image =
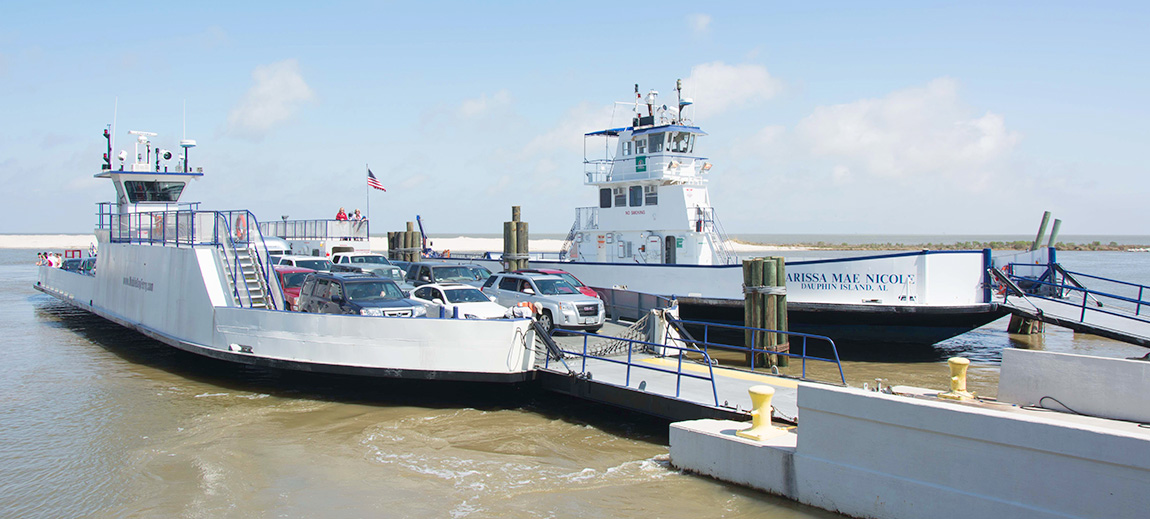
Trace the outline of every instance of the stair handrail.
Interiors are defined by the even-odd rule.
[[[274,265],[264,261],[269,257],[268,251],[261,227],[253,214],[246,210],[249,226],[255,229],[255,234],[249,234],[249,238],[255,236],[259,240],[252,240],[250,249],[254,249],[258,270],[262,275],[267,292],[265,296],[265,302],[271,310],[286,307],[282,299],[282,290],[278,282],[278,277],[274,275]]]
[[[223,257],[225,262],[225,267],[230,271],[233,285],[233,292],[235,295],[237,304],[243,308],[243,299],[240,294],[239,289],[239,280],[243,278],[241,269],[237,277],[237,271],[239,268],[238,256],[234,255],[236,250],[230,218],[230,211],[227,217],[220,211],[215,211],[217,227],[217,238],[216,242],[223,253]],[[227,239],[227,247],[219,239],[218,230],[219,222],[222,218]],[[248,305],[251,306],[251,294],[246,282],[243,284],[245,293],[248,297]],[[229,245],[233,257],[237,260],[233,262],[228,262]]]

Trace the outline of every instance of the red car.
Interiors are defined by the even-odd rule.
[[[275,265],[274,269],[278,278],[283,291],[283,296],[287,309],[285,310],[294,311],[300,294],[300,290],[308,274],[316,272],[312,269],[283,265]]]
[[[559,276],[576,288],[584,295],[592,297],[600,298],[597,292],[583,283],[573,275],[563,270],[549,269],[521,269],[514,272],[517,273],[535,273],[553,275]]]

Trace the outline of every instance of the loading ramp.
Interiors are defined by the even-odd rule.
[[[992,267],[989,271],[998,288],[999,304],[1013,315],[1145,347],[1150,347],[1150,301],[1146,300],[1150,292],[1150,286],[1067,270],[1056,262],[1045,264],[1006,264],[1002,268]],[[1088,288],[1087,284],[1108,286],[1105,290]]]
[[[797,421],[797,387],[804,377],[790,377],[756,370],[754,366],[733,367],[720,365],[712,356],[718,352],[752,353],[752,349],[742,346],[695,339],[686,330],[684,324],[715,327],[737,328],[740,336],[745,327],[681,321],[655,311],[648,317],[659,315],[660,323],[640,321],[632,325],[607,323],[601,333],[561,332],[552,337],[537,332],[544,343],[537,366],[537,379],[544,389],[676,421],[706,418],[741,420],[750,420],[751,403],[748,390],[755,385],[768,385],[776,389],[772,404],[775,419],[793,423]],[[826,341],[834,351],[833,341],[825,337],[791,333],[793,344]],[[794,364],[819,361],[838,363],[836,350],[833,360],[799,354],[788,355]],[[845,385],[840,363],[838,370],[841,384]],[[753,353],[762,354],[765,350],[754,348]],[[807,348],[795,346],[802,352]]]

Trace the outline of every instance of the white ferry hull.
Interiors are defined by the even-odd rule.
[[[789,328],[793,331],[829,336],[837,342],[885,344],[932,344],[964,333],[1003,316],[1005,312],[992,302],[985,271],[989,261],[989,251],[923,251],[826,260],[786,262]],[[531,268],[551,268],[569,271],[589,286],[597,288],[623,288],[629,291],[672,297],[679,301],[683,318],[743,325],[742,265],[691,265],[600,263],[538,260],[532,259]]]
[[[101,243],[97,273],[92,276],[41,266],[36,289],[182,350],[229,361],[308,371],[391,377],[471,381],[514,382],[532,378],[534,333],[529,320],[469,320],[369,317],[343,315],[311,314],[236,306],[224,289],[225,283],[215,249]]]

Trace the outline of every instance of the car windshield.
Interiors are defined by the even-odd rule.
[[[397,281],[401,281],[404,277],[404,273],[402,269],[393,266],[389,268],[383,269],[379,269],[376,271],[379,276]]]
[[[444,266],[444,267],[434,267],[434,274],[436,282],[453,282],[474,281],[475,278],[470,269],[462,266]]]
[[[322,271],[330,271],[333,265],[329,260],[323,259],[318,259],[316,260],[295,260],[295,266],[305,268]]]
[[[481,281],[488,279],[492,275],[491,271],[481,266],[467,266],[466,268],[470,271],[472,275],[474,280]]]
[[[284,273],[282,276],[283,284],[283,288],[297,288],[301,287],[309,272],[294,272],[292,273]]]
[[[491,302],[487,296],[477,289],[471,288],[467,288],[463,289],[454,289],[444,291],[449,302],[454,303]]]
[[[380,255],[364,255],[360,256],[350,256],[350,263],[364,263],[387,264],[391,264],[384,256]]]
[[[543,295],[553,295],[574,294],[579,293],[574,287],[565,281],[560,279],[536,279],[535,283]]]
[[[346,299],[350,301],[385,300],[400,299],[405,297],[394,282],[382,281],[368,281],[346,282],[344,286]]]
[[[580,281],[571,274],[565,272],[563,273],[555,274],[562,278],[570,284],[575,287],[580,287],[584,286]]]

